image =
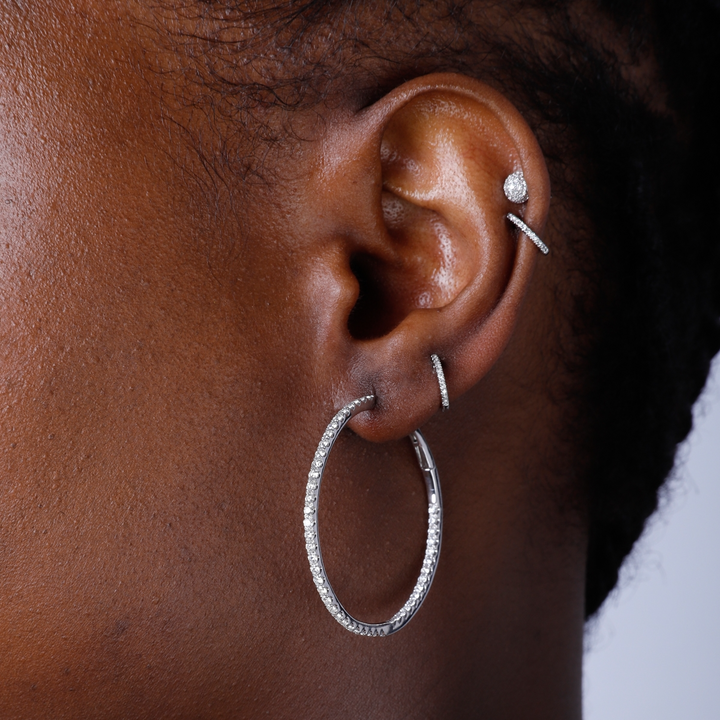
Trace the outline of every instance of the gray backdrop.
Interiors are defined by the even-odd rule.
[[[587,629],[585,646],[584,697],[585,720],[720,720],[720,363],[716,358],[713,375],[695,411],[695,427],[681,454],[681,463],[667,498],[622,571],[620,587],[606,604],[597,621]]]

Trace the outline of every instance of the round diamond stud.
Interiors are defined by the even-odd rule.
[[[524,178],[522,171],[517,171],[508,176],[505,181],[503,187],[504,192],[507,199],[514,203],[521,204],[528,200],[528,191],[527,184]]]

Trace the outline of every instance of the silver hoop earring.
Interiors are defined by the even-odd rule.
[[[503,186],[504,193],[507,199],[516,204],[524,204],[529,198],[527,185],[522,171],[516,171],[507,177]],[[516,215],[512,213],[507,213],[506,218],[512,223],[531,240],[545,256],[549,253],[549,249],[546,245],[533,230]]]
[[[304,513],[304,529],[307,553],[313,578],[321,599],[332,616],[344,627],[355,634],[369,636],[387,636],[399,631],[413,618],[427,595],[435,574],[439,557],[442,532],[443,514],[439,475],[429,447],[419,430],[412,432],[409,436],[415,450],[426,485],[428,501],[428,527],[425,554],[420,574],[409,598],[400,610],[386,623],[367,623],[357,620],[348,613],[337,598],[325,570],[318,531],[318,505],[320,488],[326,464],[331,450],[340,433],[350,419],[359,413],[373,408],[376,400],[374,395],[368,395],[350,403],[337,412],[323,434],[313,460],[307,483]]]
[[[445,411],[449,410],[449,399],[447,386],[441,361],[437,355],[431,355],[431,360],[438,382],[440,391],[442,410]]]

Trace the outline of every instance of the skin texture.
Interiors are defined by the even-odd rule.
[[[85,1],[0,6],[0,328],[0,715],[4,718],[578,718],[580,713],[585,528],[573,495],[572,475],[547,471],[561,410],[546,399],[553,305],[550,278],[557,269],[503,219],[513,207],[501,193],[504,177],[522,167],[531,192],[523,217],[556,251],[564,240],[560,233],[544,232],[551,192],[542,154],[524,119],[498,91],[461,75],[429,75],[410,80],[363,109],[337,99],[292,116],[293,129],[264,157],[265,180],[254,182],[209,170],[193,138],[214,136],[207,118],[167,99],[174,76],[149,70],[150,16],[141,7]],[[319,600],[308,571],[301,523],[305,478],[319,437],[337,407],[371,391],[379,397],[375,410],[357,416],[333,453],[320,519],[328,572],[347,610],[368,621],[388,618],[409,593],[423,557],[424,489],[405,434],[422,425],[440,468],[446,512],[441,566],[425,606],[405,631],[385,640],[353,637],[332,620]],[[440,417],[438,391],[429,358],[434,351],[444,360],[452,411]],[[250,153],[257,142],[251,128],[234,128],[237,145]]]

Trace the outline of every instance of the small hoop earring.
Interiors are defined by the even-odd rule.
[[[516,171],[507,177],[503,186],[504,193],[507,199],[512,202],[518,204],[524,204],[529,198],[527,185],[522,171]],[[550,252],[548,247],[531,228],[516,215],[512,213],[507,213],[506,218],[512,223],[532,241],[543,254],[547,255]]]
[[[387,636],[399,631],[412,619],[422,604],[432,583],[438,564],[442,534],[443,514],[439,475],[429,447],[418,429],[408,435],[415,450],[426,485],[428,501],[428,527],[425,554],[420,574],[409,598],[400,610],[386,623],[367,623],[357,620],[347,612],[338,599],[330,583],[324,566],[318,530],[318,504],[320,488],[326,464],[331,450],[340,433],[350,419],[359,413],[373,408],[376,400],[375,395],[368,395],[350,403],[337,412],[323,434],[314,457],[308,479],[304,510],[304,529],[307,553],[313,578],[321,599],[332,616],[344,627],[355,634],[369,636]]]
[[[534,232],[533,230],[518,217],[511,213],[507,213],[506,218],[512,222],[517,227],[534,243],[543,254],[547,255],[549,252],[549,248]]]
[[[450,408],[447,386],[441,361],[437,355],[431,355],[431,359],[438,382],[440,391],[442,410],[446,412]]]

